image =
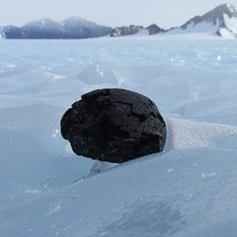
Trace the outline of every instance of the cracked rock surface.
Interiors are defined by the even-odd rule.
[[[82,99],[74,103],[70,109],[66,111],[61,120],[61,131],[63,138],[69,140],[73,150],[76,154],[98,160],[119,163],[125,162],[148,154],[162,151],[164,147],[167,132],[164,120],[156,106],[150,99],[138,93],[122,89],[99,89],[82,95]]]

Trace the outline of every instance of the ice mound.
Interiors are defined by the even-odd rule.
[[[109,64],[108,64],[104,62],[99,62],[92,65],[80,73],[77,77],[82,81],[87,84],[94,85],[106,83],[106,84],[117,85],[119,84],[119,80],[116,76],[114,71]]]

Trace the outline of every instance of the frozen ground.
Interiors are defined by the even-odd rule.
[[[168,237],[213,237],[222,236],[235,237],[237,232],[237,118],[237,40],[166,40],[155,37],[145,38],[126,37],[121,39],[102,39],[71,41],[0,41],[0,159],[0,236],[9,237],[51,237],[55,236],[88,237],[104,236],[109,237]],[[106,87],[121,87],[139,92],[151,98],[157,105],[167,122],[169,133],[164,153],[151,155],[119,165],[99,164],[93,161],[73,154],[67,142],[61,138],[59,125],[61,117],[74,101],[78,100],[82,94],[91,90]]]

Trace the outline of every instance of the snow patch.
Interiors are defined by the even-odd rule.
[[[233,17],[231,18],[229,18],[227,14],[224,14],[224,18],[225,24],[228,30],[232,33],[236,35],[237,33],[237,18]]]
[[[201,147],[214,148],[219,149],[217,148],[237,149],[237,127],[233,126],[218,124],[202,122],[198,122],[187,120],[181,119],[165,118],[169,124],[170,132],[170,137],[172,145],[172,149],[187,149]]]

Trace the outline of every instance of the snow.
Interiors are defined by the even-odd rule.
[[[198,32],[207,33],[214,34],[212,33],[217,31],[220,24],[219,23],[218,21],[216,24],[217,25],[213,25],[209,22],[201,22],[203,23],[193,24],[195,23],[188,25],[188,26],[185,30],[186,33],[194,33],[192,32],[196,33]]]
[[[225,28],[221,28],[219,31],[220,34],[223,38],[228,39],[236,39],[236,37],[235,33],[233,33],[227,29]]]
[[[147,29],[143,29],[139,30],[139,32],[135,35],[139,36],[137,35],[144,36],[148,36],[149,34],[149,30]]]
[[[235,13],[235,8],[233,4],[229,3],[226,4],[229,9],[229,10],[231,13]]]
[[[231,30],[229,31],[235,34],[237,34],[237,18],[233,17],[231,18],[227,16],[229,15],[225,14],[224,15],[224,20],[228,30]]]
[[[213,25],[209,22],[203,22],[195,24],[194,22],[188,25],[186,29],[178,28],[174,28],[171,30],[167,32],[160,34],[156,35],[159,37],[169,38],[180,39],[204,39],[202,38],[211,39],[216,38],[216,32],[218,31],[219,27],[219,22],[216,23],[216,25]],[[225,36],[223,33],[222,37],[225,38]]]
[[[0,40],[5,38],[5,34],[3,32],[3,26],[0,26]]]
[[[104,38],[72,41],[29,41],[12,41],[4,40],[0,41],[2,59],[0,63],[0,155],[1,159],[0,172],[0,236],[17,237],[59,236],[86,237],[109,236],[117,237],[132,236],[141,237],[168,236],[177,237],[222,236],[235,237],[237,229],[236,181],[237,177],[237,90],[236,41],[217,39],[188,40],[162,37],[131,37],[120,38]],[[104,87],[116,87],[129,89],[143,94],[151,98],[157,105],[167,124],[168,136],[164,152],[143,157],[120,165],[96,162],[86,158],[76,156],[72,151],[67,141],[63,140],[60,134],[60,120],[64,112],[85,92]]]

